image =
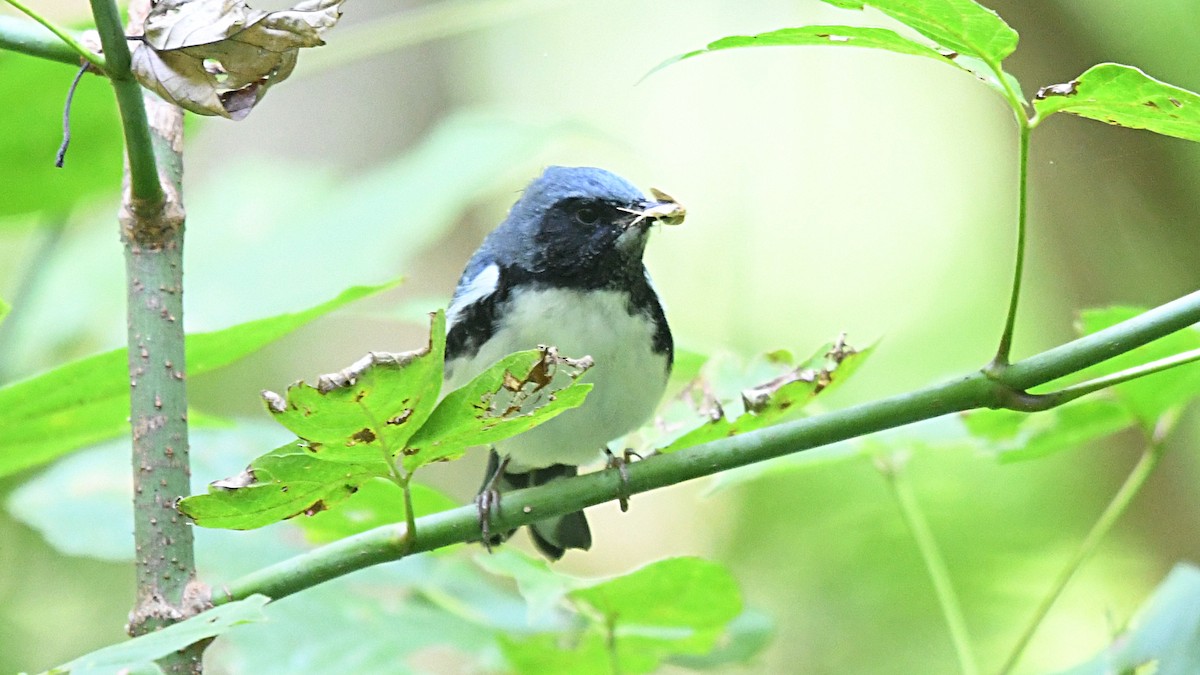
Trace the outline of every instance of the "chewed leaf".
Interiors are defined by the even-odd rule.
[[[559,355],[555,347],[543,347],[509,355],[483,372],[466,385],[448,394],[409,441],[403,452],[405,470],[411,470],[427,463],[461,455],[469,447],[494,443],[532,428],[583,402],[593,385],[577,381],[593,364],[590,358],[573,359]]]
[[[1115,125],[1152,131],[1156,133],[1192,141],[1200,141],[1200,95],[1155,79],[1134,67],[1111,63],[1095,65],[1071,82],[1044,87],[1038,91],[1034,101],[1035,110],[1043,118],[1057,112],[1065,112]]]
[[[273,12],[255,10],[239,0],[162,0],[154,3],[146,22],[144,38],[132,52],[132,69],[139,82],[168,100],[198,114],[217,115],[236,120],[243,119],[265,94],[268,88],[287,78],[295,66],[299,48],[324,45],[321,35],[338,22],[342,0],[304,0],[290,9]]]
[[[270,411],[279,422],[319,451],[323,460],[356,462],[398,452],[429,416],[436,405],[442,382],[443,358],[445,346],[445,313],[439,312],[434,315],[428,344],[422,349],[401,354],[373,353],[343,371],[321,377],[316,387],[298,382],[287,389],[286,397],[270,392],[263,392]]]
[[[388,475],[389,469],[381,455],[373,462],[354,463],[325,461],[303,442],[297,441],[280,447],[256,459],[241,473],[210,484],[207,494],[191,496],[180,501],[177,508],[201,527],[243,530],[257,528],[299,515],[313,515],[326,509],[355,493],[361,483],[374,477]]]
[[[357,490],[336,508],[325,510],[308,517],[291,521],[303,529],[309,541],[315,543],[325,543],[356,534],[376,527],[405,521],[405,502],[403,489],[394,482],[381,476],[367,480],[359,485]],[[414,482],[409,485],[415,518],[453,508],[459,504],[447,496],[428,486]]]
[[[710,380],[703,374],[691,383],[666,410],[673,419],[661,421],[687,430],[682,433],[666,434],[665,439],[675,438],[659,452],[673,452],[721,438],[732,436],[778,423],[796,414],[817,395],[846,380],[865,359],[874,347],[859,351],[846,344],[843,335],[838,341],[825,346],[805,362],[756,385],[743,389],[740,395],[740,414],[730,419],[724,412],[736,403],[723,400],[716,393]],[[680,413],[680,408],[692,408],[694,414]]]

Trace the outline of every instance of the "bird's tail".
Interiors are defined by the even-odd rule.
[[[528,525],[535,547],[550,560],[559,560],[567,549],[589,549],[592,543],[590,529],[583,510],[535,522]],[[577,466],[556,464],[526,472],[517,472],[504,469],[502,474],[493,485],[501,494],[514,490],[542,485],[552,481],[577,475]],[[484,485],[485,490],[501,464],[500,456],[493,450],[490,455]],[[488,544],[497,545],[512,535],[515,529],[502,535],[494,535]]]

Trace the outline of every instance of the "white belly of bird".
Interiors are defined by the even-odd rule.
[[[583,404],[525,433],[496,444],[498,453],[511,457],[510,467],[517,470],[539,468],[555,464],[581,465],[596,459],[607,443],[630,432],[649,420],[663,393],[667,381],[666,355],[652,351],[654,323],[642,315],[631,316],[626,308],[626,295],[618,292],[544,289],[517,292],[512,298],[497,333],[470,359],[457,359],[449,363],[446,392],[463,385],[481,371],[511,353],[544,344],[556,346],[562,355],[574,358],[591,355],[596,365],[580,380],[595,385]]]

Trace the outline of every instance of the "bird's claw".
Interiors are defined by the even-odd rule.
[[[490,521],[493,510],[499,513],[501,501],[500,492],[494,488],[488,488],[480,491],[475,499],[483,546],[488,552],[492,553],[492,539],[490,531]]]
[[[631,449],[625,449],[621,456],[616,455],[606,448],[605,452],[608,457],[606,468],[618,470],[621,481],[621,491],[618,496],[618,500],[622,512],[627,512],[629,507],[629,500],[631,496],[629,488],[629,482],[628,465],[634,456],[640,461],[643,457]]]

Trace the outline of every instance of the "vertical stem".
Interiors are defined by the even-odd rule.
[[[935,538],[925,518],[906,474],[903,458],[881,460],[881,471],[887,479],[899,506],[902,517],[912,533],[934,587],[935,593],[948,628],[961,672],[965,675],[978,675],[977,662],[973,653],[963,613]]]
[[[1077,571],[1093,554],[1138,493],[1163,456],[1164,444],[1159,437],[1150,441],[1143,454],[1122,485],[1087,534],[1076,551],[1056,577],[1048,593],[1043,597],[999,672],[1004,675],[1013,671],[1040,625]]]
[[[107,70],[116,92],[125,133],[127,155],[126,186],[119,218],[125,251],[128,311],[128,363],[130,380],[135,526],[137,600],[129,621],[129,632],[136,636],[170,625],[200,611],[207,603],[207,594],[195,580],[192,528],[174,508],[176,501],[190,493],[182,290],[184,214],[181,196],[183,111],[142,90],[130,73],[130,55],[114,0],[90,0],[105,51]],[[167,673],[200,673],[203,645],[196,645],[162,659],[158,664]],[[139,32],[149,8],[149,0],[137,0],[130,6],[131,30]]]
[[[132,197],[126,200],[126,207],[136,214],[154,215],[162,209],[165,196],[159,178],[154,147],[142,95],[143,89],[134,78],[130,69],[131,57],[118,9],[114,0],[90,0],[105,56],[105,71],[113,84],[123,125],[127,155],[127,179]]]
[[[1008,366],[1009,362],[1022,281],[1027,237],[1027,200],[1029,145],[1032,127],[1021,109],[1017,108],[1015,112],[1019,130],[1018,212],[1017,243],[1012,286],[1007,316],[996,354],[988,368],[989,372],[996,373]]]

